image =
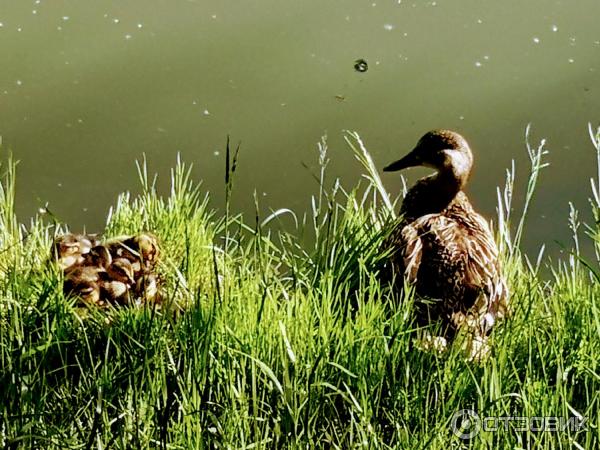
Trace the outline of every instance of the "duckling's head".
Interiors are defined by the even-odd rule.
[[[140,256],[146,264],[151,264],[155,263],[157,259],[159,254],[159,250],[158,241],[155,235],[149,232],[145,232],[138,235],[134,237],[134,241],[136,245],[139,249]]]
[[[107,248],[103,245],[97,245],[92,248],[85,256],[84,263],[89,266],[95,266],[106,269],[112,262],[112,256]]]
[[[82,255],[87,254],[94,244],[94,237],[68,233],[55,238],[53,246],[53,255],[61,269],[65,270],[83,261]]]
[[[432,168],[442,172],[447,172],[452,174],[456,177],[466,180],[471,170],[473,159],[472,153],[466,140],[458,133],[448,130],[433,130],[423,135],[413,150],[401,159],[390,164],[383,169],[385,171],[396,171],[415,166],[423,166]]]
[[[108,276],[114,280],[124,283],[130,286],[135,283],[134,277],[134,273],[131,262],[125,258],[116,258],[110,265],[107,269]]]

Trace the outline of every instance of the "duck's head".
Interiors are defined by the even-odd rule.
[[[449,130],[433,130],[425,134],[418,142],[415,148],[401,159],[390,164],[383,169],[385,171],[396,171],[415,166],[423,166],[433,168],[441,172],[446,172],[451,173],[456,177],[466,180],[471,170],[473,159],[471,151],[467,142],[460,134]]]

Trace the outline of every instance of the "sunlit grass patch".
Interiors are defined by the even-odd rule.
[[[305,223],[288,210],[276,211],[248,223],[227,208],[224,217],[216,216],[202,190],[191,181],[190,168],[178,161],[172,173],[170,193],[160,196],[144,162],[138,167],[143,189],[138,197],[123,193],[110,213],[105,232],[108,237],[150,230],[159,237],[162,250],[160,270],[166,284],[165,305],[80,311],[77,300],[63,295],[61,274],[49,262],[52,238],[64,229],[41,215],[26,229],[17,224],[14,214],[14,165],[7,164],[0,194],[0,445],[11,448],[435,448],[462,447],[489,448],[570,447],[591,448],[598,447],[600,322],[598,262],[582,261],[577,251],[566,264],[554,266],[551,278],[540,276],[538,263],[521,256],[519,242],[525,230],[526,211],[511,224],[514,171],[508,175],[507,189],[500,191],[498,233],[511,286],[512,315],[492,331],[492,356],[478,364],[467,361],[458,345],[443,353],[419,351],[415,345],[411,291],[400,296],[379,280],[385,256],[380,246],[394,223],[395,203],[384,190],[366,148],[355,133],[347,133],[347,140],[366,172],[361,184],[348,191],[338,180],[326,182],[327,142],[319,143],[320,189],[310,202],[311,210]],[[459,439],[451,428],[454,413],[466,408],[483,417],[586,416],[588,430],[549,432],[484,427],[470,440]],[[528,147],[532,163],[527,198],[533,199],[535,180],[544,164],[542,147]],[[232,190],[236,156],[227,151],[227,191]],[[282,227],[278,222],[283,215],[292,216],[297,227]],[[591,238],[598,242],[597,228],[590,228]],[[596,197],[592,206],[597,213],[600,203]]]

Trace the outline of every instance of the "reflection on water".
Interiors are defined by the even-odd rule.
[[[252,211],[252,191],[257,190],[265,207],[304,209],[316,185],[301,163],[316,165],[316,141],[327,132],[331,150],[331,176],[341,175],[348,185],[359,180],[359,168],[341,140],[341,129],[358,130],[381,167],[405,152],[425,130],[436,127],[453,128],[467,136],[476,153],[476,166],[469,192],[475,204],[488,215],[495,213],[495,186],[503,182],[505,169],[515,157],[521,182],[527,164],[523,138],[526,124],[532,122],[535,136],[548,138],[552,166],[545,172],[530,223],[529,247],[558,238],[568,243],[568,199],[584,209],[595,157],[586,132],[587,123],[600,121],[600,29],[597,25],[600,8],[598,0],[571,2],[545,0],[517,1],[340,1],[180,1],[153,0],[80,2],[73,0],[9,1],[0,5],[0,134],[19,159],[18,212],[24,220],[47,201],[58,215],[73,226],[97,229],[118,192],[136,187],[134,160],[146,153],[152,170],[160,172],[165,186],[177,152],[194,165],[196,175],[213,194],[216,206],[222,201],[223,150],[226,134],[242,142],[236,200],[238,209]],[[384,175],[389,188],[397,193],[399,184],[394,176]],[[354,69],[359,60],[364,60],[368,71]],[[413,170],[411,180],[426,171]]]

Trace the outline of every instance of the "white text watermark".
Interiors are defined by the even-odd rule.
[[[476,436],[480,431],[493,432],[504,430],[511,430],[519,432],[525,431],[546,432],[550,432],[583,431],[587,429],[587,418],[580,416],[563,417],[557,416],[534,416],[530,417],[516,416],[492,416],[482,417],[473,410],[469,409],[463,409],[455,413],[452,418],[450,425],[454,434],[462,439],[470,439]]]

